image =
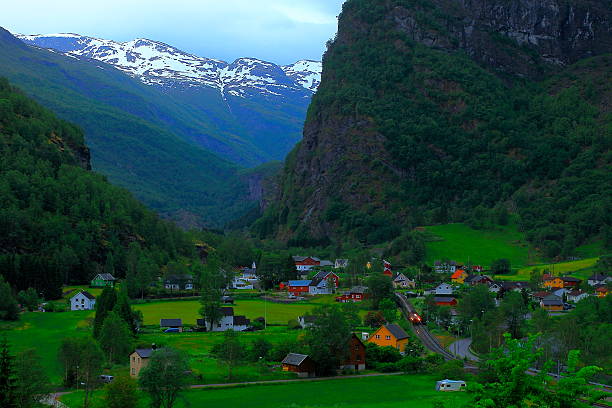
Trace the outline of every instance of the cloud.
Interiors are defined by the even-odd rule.
[[[198,55],[229,60],[245,56],[256,57],[279,63],[290,63],[303,58],[320,59],[327,40],[333,37],[337,28],[336,17],[339,13],[344,0],[176,0],[169,4],[167,0],[29,0],[25,2],[7,2],[3,6],[0,24],[11,31],[25,34],[71,32],[120,41],[127,41],[141,36],[168,43],[181,49]]]
[[[274,7],[275,10],[283,14],[287,18],[298,23],[311,24],[323,25],[336,24],[336,16],[332,14],[322,12],[318,10],[301,6],[296,6],[280,4]]]

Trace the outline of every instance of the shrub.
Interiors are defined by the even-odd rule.
[[[288,328],[291,330],[301,329],[301,326],[299,322],[295,319],[292,319],[288,321]]]

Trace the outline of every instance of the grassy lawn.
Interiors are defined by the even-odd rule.
[[[475,230],[464,224],[448,224],[444,225],[425,227],[426,231],[437,237],[435,241],[427,242],[427,262],[432,263],[436,260],[448,259],[463,263],[471,262],[473,264],[477,264],[487,267],[496,259],[505,258],[510,260],[513,268],[521,268],[538,261],[534,254],[530,252],[529,246],[522,233],[517,230],[516,226],[499,227],[495,230]]]
[[[312,300],[287,304],[275,303],[269,301],[265,302],[260,299],[255,299],[235,300],[234,313],[237,315],[244,315],[251,320],[266,315],[268,323],[286,325],[289,320],[294,319],[301,315],[306,314],[318,305],[332,303],[335,295],[329,295],[312,298]],[[161,318],[179,318],[183,319],[183,323],[189,325],[195,325],[197,319],[201,317],[199,314],[200,304],[198,300],[192,300],[188,301],[160,301],[134,305],[134,309],[142,311],[145,325],[158,325]],[[365,310],[361,313],[365,315]]]
[[[552,264],[543,264],[520,269],[515,275],[500,275],[496,276],[496,279],[509,280],[529,280],[530,274],[534,269],[538,269],[541,271],[547,270],[556,274],[570,274],[575,277],[582,279],[588,278],[593,272],[593,268],[599,258],[595,257],[594,258],[582,259],[582,260],[567,262]]]
[[[88,318],[93,318],[93,312],[81,311],[77,312],[48,313],[34,312],[28,312],[21,315],[19,322],[9,323],[0,323],[0,332],[7,337],[12,353],[32,348],[37,350],[41,363],[54,384],[60,384],[62,377],[61,368],[57,356],[59,346],[63,338],[68,337],[87,336],[90,332]]]
[[[434,390],[435,382],[439,378],[423,375],[405,375],[401,376],[392,376],[331,380],[327,381],[301,382],[286,384],[263,385],[215,389],[190,390],[184,394],[186,401],[179,401],[175,407],[209,407],[242,408],[246,406],[250,408],[371,408],[431,408],[435,402],[443,402],[447,408],[459,407],[468,401],[470,395],[464,392],[456,393],[441,393]],[[76,393],[63,396],[61,400],[71,408],[79,407],[83,396]],[[142,408],[147,405],[143,400]]]

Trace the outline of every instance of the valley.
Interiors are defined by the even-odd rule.
[[[85,2],[78,11],[54,3],[54,17],[79,34],[28,34],[57,31],[56,22],[33,5],[27,20],[0,29],[0,408],[174,408],[204,406],[298,408],[347,407],[505,408],[510,407],[583,408],[612,404],[612,155],[612,10],[605,0],[472,0],[347,0],[338,4],[316,0],[298,6],[255,1],[258,7],[222,2],[205,6],[191,1],[188,14],[167,22],[141,16],[156,10],[153,3],[140,10],[108,0],[107,8],[134,19],[119,31],[115,23],[88,23]],[[245,35],[240,45],[222,41],[221,58],[206,54],[213,38],[226,38],[229,32]],[[322,28],[338,27],[315,51],[305,45]],[[197,20],[202,38],[188,38],[185,30]],[[276,47],[285,36],[295,45],[288,50]],[[208,12],[220,22],[202,24]]]

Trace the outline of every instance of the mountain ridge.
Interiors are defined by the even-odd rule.
[[[156,84],[164,86],[209,86],[220,90],[223,95],[226,88],[236,96],[241,97],[241,92],[231,88],[247,87],[258,88],[264,92],[272,93],[274,88],[267,89],[274,84],[276,88],[293,88],[297,86],[314,92],[320,81],[320,61],[300,60],[293,64],[282,66],[252,57],[241,57],[230,63],[219,59],[200,57],[159,41],[143,38],[122,42],[70,33],[29,35],[16,33],[15,36],[26,43],[44,48],[51,48],[69,55],[89,58],[108,63],[148,84]],[[293,81],[284,81],[276,68]],[[253,70],[259,71],[259,75],[250,75]]]

